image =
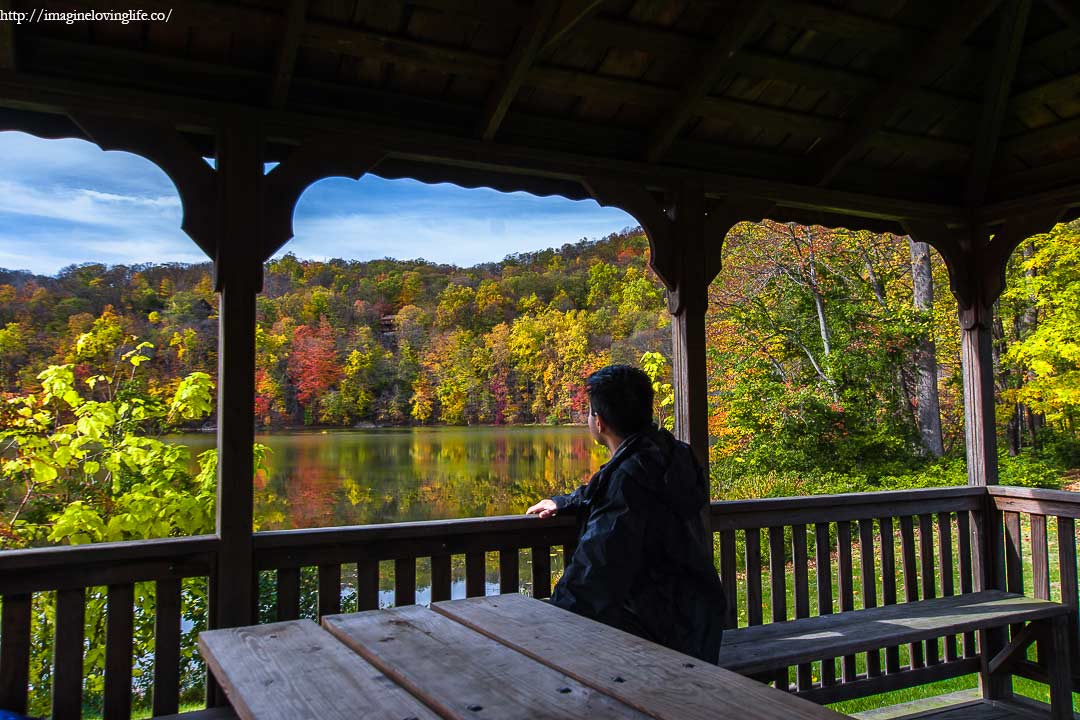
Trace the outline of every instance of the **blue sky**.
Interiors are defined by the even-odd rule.
[[[148,161],[124,152],[104,152],[92,144],[77,140],[42,140],[18,132],[0,133],[0,267],[52,274],[72,263],[203,262],[206,258],[180,229],[181,207],[174,187],[165,174]],[[585,238],[595,239],[638,223],[619,209],[599,207],[595,202],[536,197],[525,193],[502,193],[484,188],[470,190],[447,184],[429,185],[409,180],[389,181],[367,175],[359,181],[332,177],[309,187],[298,203],[294,224],[296,237],[282,250],[306,259],[344,258],[362,260],[386,257],[415,258],[464,266],[501,259],[511,253],[556,247]]]

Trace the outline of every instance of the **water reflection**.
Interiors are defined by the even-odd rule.
[[[296,432],[259,436],[257,440],[271,448],[268,477],[257,479],[255,490],[256,524],[262,530],[317,527],[486,516],[521,513],[539,498],[570,491],[585,481],[605,460],[608,452],[593,442],[584,427],[472,427]],[[213,437],[190,435],[179,438],[196,453],[214,445]]]

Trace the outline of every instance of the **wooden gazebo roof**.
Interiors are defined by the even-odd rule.
[[[228,2],[143,0],[141,9],[170,13],[168,22],[0,22],[0,127],[30,130],[44,136],[78,136],[71,112],[110,112],[170,122],[210,155],[216,117],[258,114],[269,142],[267,159],[286,156],[289,146],[322,132],[353,133],[387,150],[374,173],[588,198],[582,176],[599,175],[633,179],[658,190],[687,176],[699,177],[713,199],[733,193],[769,201],[784,218],[892,229],[903,217],[933,217],[954,224],[999,221],[1019,208],[1080,203],[1080,8],[1071,0],[541,0],[232,0]],[[0,0],[0,8],[22,12],[124,11],[133,3],[112,0],[75,2]]]

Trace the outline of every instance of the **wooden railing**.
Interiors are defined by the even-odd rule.
[[[1072,607],[1070,635],[1074,646],[1073,657],[1080,659],[1080,639],[1077,610],[1080,606],[1078,585],[1076,520],[1080,517],[1080,494],[1062,491],[996,486],[988,489],[991,505],[1004,529],[1003,553],[996,553],[998,561],[993,568],[998,582],[1011,592],[1024,593],[1037,598],[1054,600]],[[1035,663],[1021,661],[1015,669],[1016,673],[1046,683],[1046,676]],[[1074,662],[1074,689],[1080,689],[1080,662]]]
[[[573,551],[577,530],[571,517],[543,521],[528,517],[514,516],[477,519],[405,523],[371,526],[264,532],[255,535],[255,566],[258,571],[274,571],[277,576],[273,591],[261,593],[262,605],[271,602],[274,619],[293,619],[300,615],[301,571],[309,568],[317,573],[318,615],[341,612],[343,566],[355,566],[355,607],[358,611],[379,607],[379,564],[387,560],[393,563],[393,605],[403,605],[416,603],[418,559],[429,560],[430,601],[451,600],[453,555],[463,556],[465,569],[465,596],[485,595],[489,553],[497,553],[499,592],[517,592],[521,589],[520,550],[527,549],[532,572],[527,580],[532,596],[549,597],[552,583],[551,549],[560,548],[565,559]]]
[[[955,488],[713,503],[712,526],[717,535],[719,568],[729,602],[726,627],[760,624],[973,591],[976,556],[971,540],[971,526],[984,511],[986,492],[980,488]],[[974,636],[966,635],[959,641],[953,637],[800,666],[775,673],[769,678],[778,688],[791,689],[818,702],[830,702],[899,689],[978,671]]]
[[[54,718],[79,718],[83,713],[84,654],[105,651],[105,670],[102,713],[107,718],[131,717],[135,602],[136,583],[152,583],[155,597],[152,707],[155,716],[177,712],[180,685],[182,581],[187,578],[212,578],[218,540],[211,536],[24,550],[0,553],[0,708],[25,711],[30,683],[31,646],[52,643],[53,663],[46,676],[51,685],[51,713]],[[104,597],[107,629],[105,647],[88,647],[85,631],[87,602]],[[40,632],[51,624],[52,637],[31,637],[35,603],[51,605],[52,615],[42,607],[36,629]]]
[[[711,513],[717,561],[729,600],[727,628],[966,592],[985,586],[1005,587],[1078,606],[1075,519],[1080,513],[1080,495],[1017,488],[959,488],[713,503]],[[194,577],[212,585],[218,545],[215,536],[154,541],[0,552],[0,708],[25,709],[29,689],[31,648],[51,643],[55,650],[48,674],[54,718],[78,718],[82,714],[83,663],[86,653],[105,653],[103,715],[110,718],[130,718],[132,706],[133,628],[134,597],[143,582],[154,586],[153,667],[152,708],[155,715],[177,712],[180,686],[182,580]],[[256,533],[253,551],[261,622],[452,598],[452,594],[525,591],[546,598],[563,562],[573,551],[576,529],[570,517],[543,520],[521,516]],[[769,681],[823,703],[907,687],[978,671],[975,638],[968,634],[804,665],[771,675]],[[107,630],[104,647],[88,647],[83,628],[88,598],[105,597]],[[34,628],[52,635],[40,638],[31,634],[31,610],[45,602],[55,609],[54,621]],[[1025,561],[1032,562],[1033,588],[1023,586]],[[1000,547],[988,567],[982,561],[983,547]],[[975,529],[991,528],[984,541],[972,541]],[[1056,534],[1048,541],[1048,517],[1055,517]],[[1040,680],[1036,664],[1020,670]],[[208,621],[213,626],[213,586]]]

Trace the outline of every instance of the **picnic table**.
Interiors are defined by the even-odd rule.
[[[199,649],[237,714],[243,719],[376,718],[391,720],[514,718],[636,718],[681,719],[732,717],[742,720],[830,720],[847,716],[731,672],[523,595],[507,594],[416,606],[325,616],[321,627],[308,619],[202,632]]]

